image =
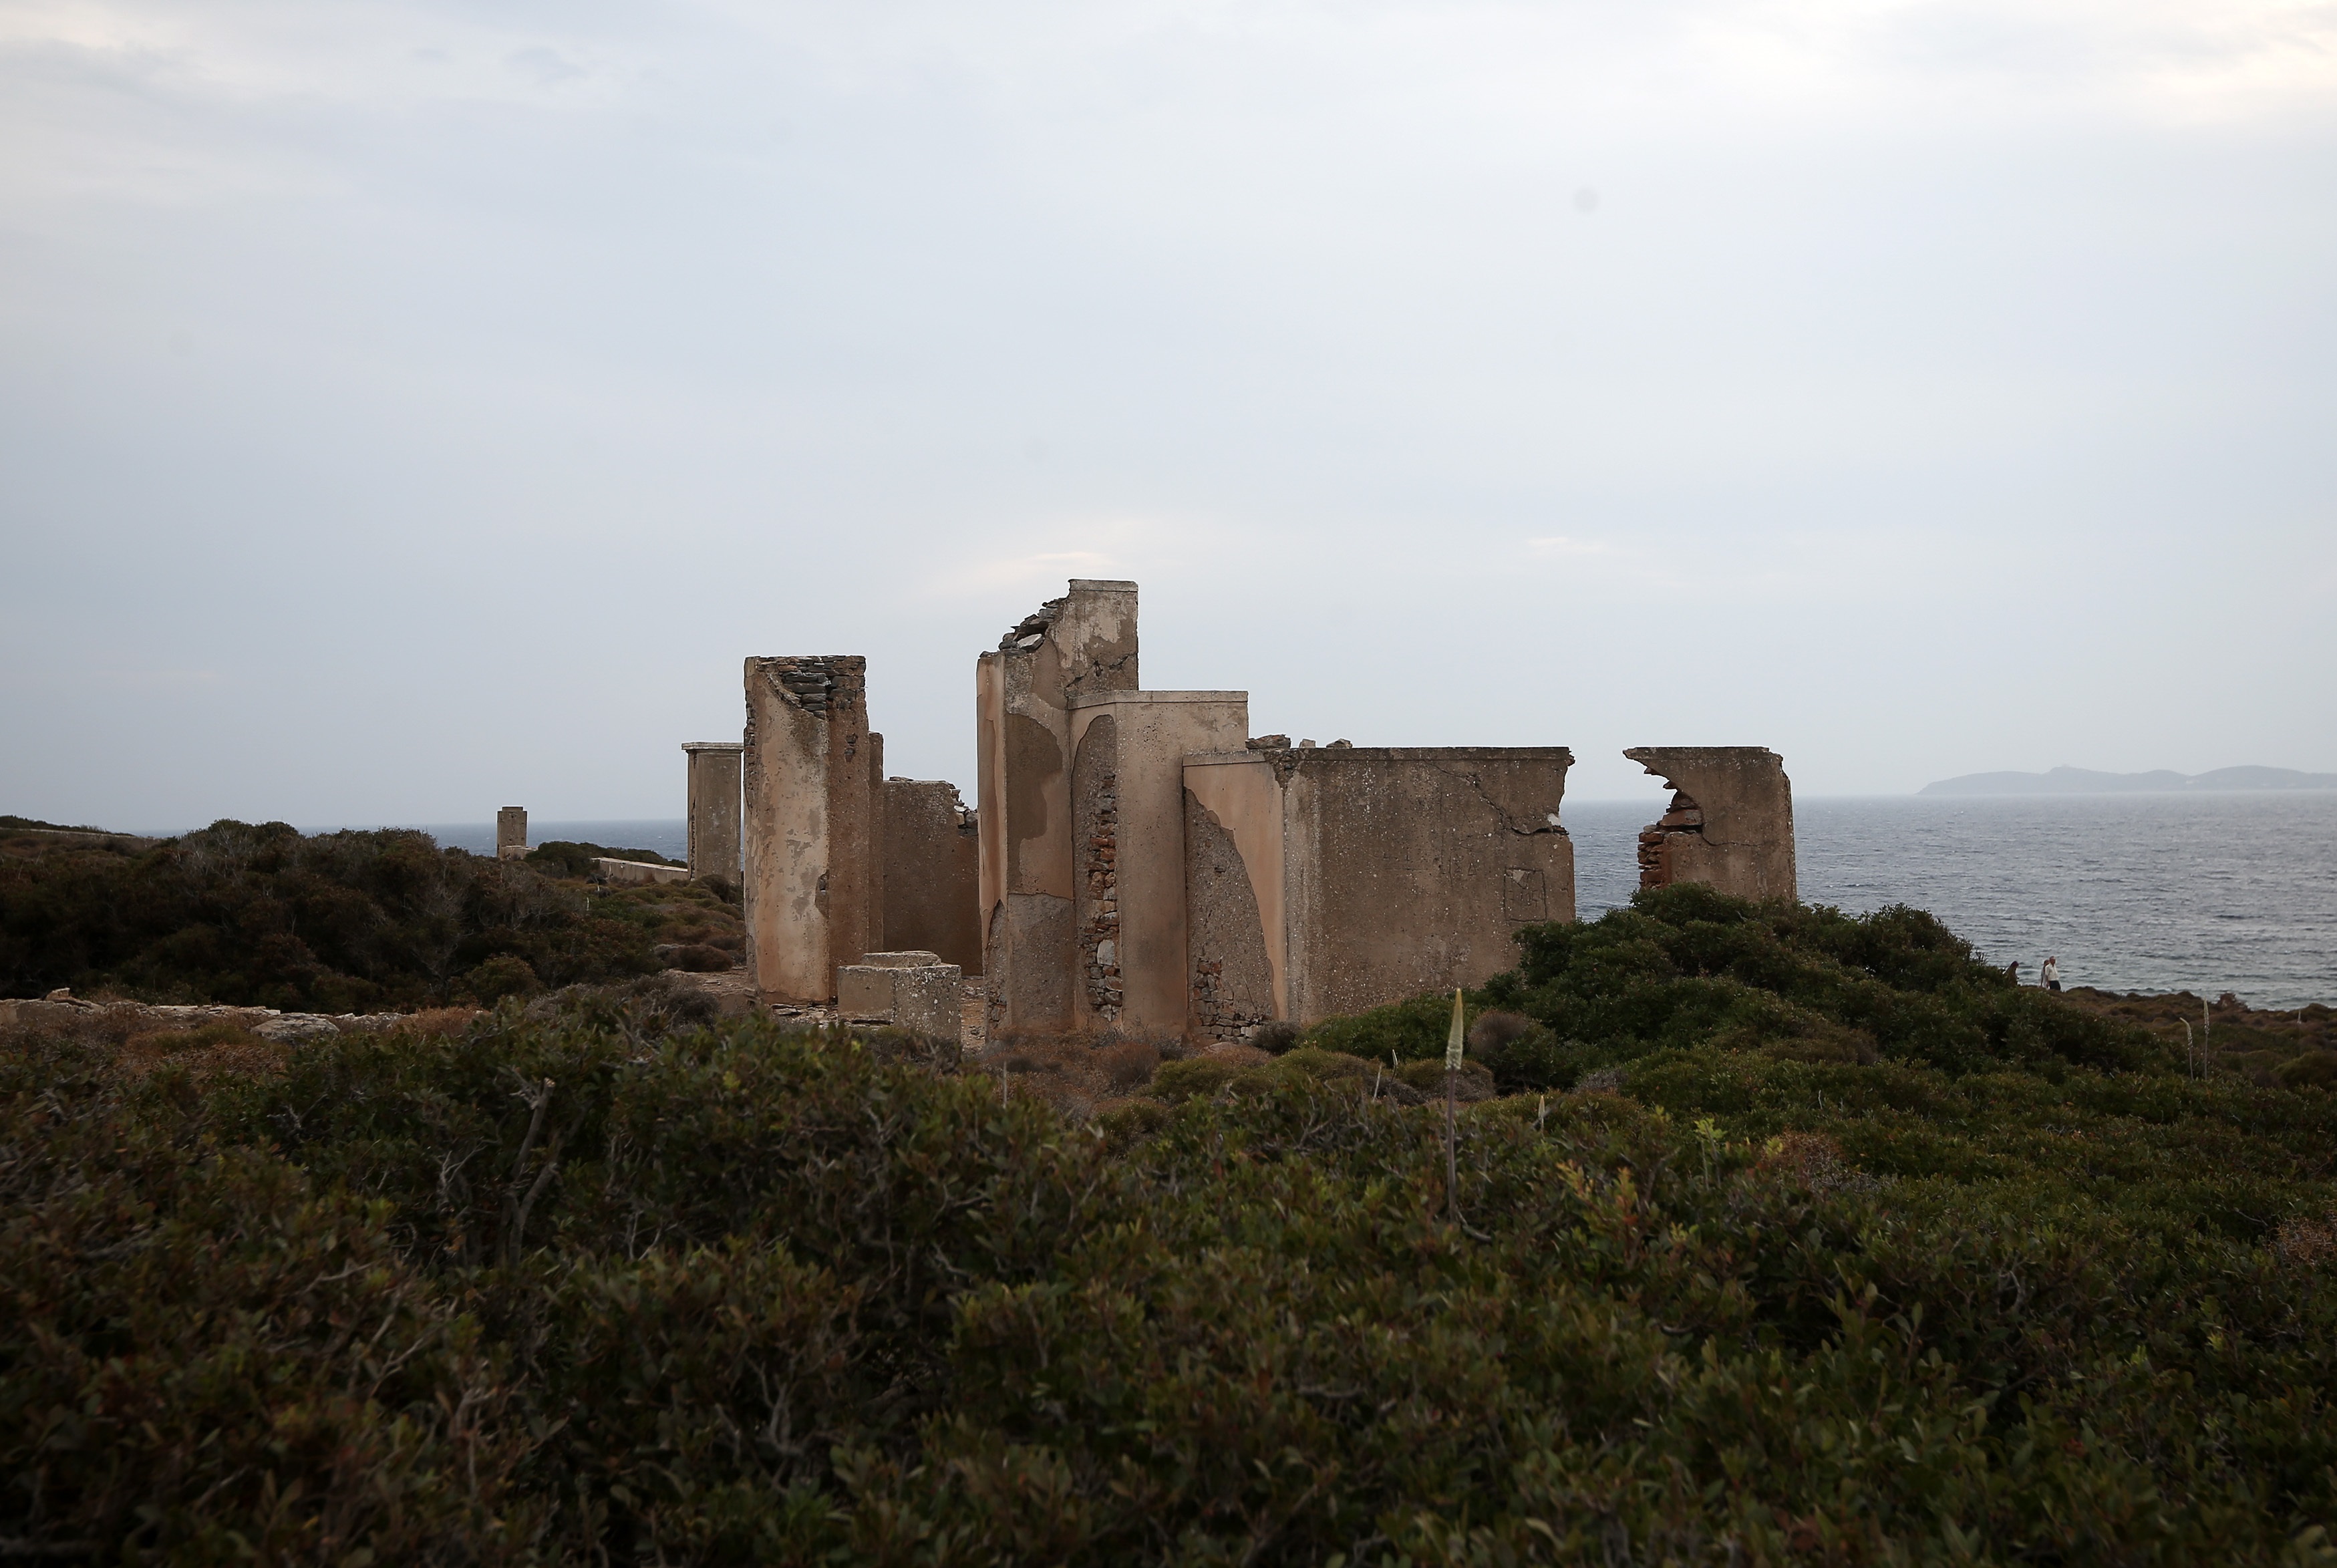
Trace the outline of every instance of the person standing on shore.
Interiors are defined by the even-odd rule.
[[[2017,986],[2019,983],[2019,975],[2020,966],[2017,959],[2008,964],[2006,974],[2010,982]]]
[[[2040,967],[2040,982],[2047,990],[2058,993],[2061,988],[2058,974],[2058,956],[2049,956]]]

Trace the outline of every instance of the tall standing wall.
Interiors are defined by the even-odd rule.
[[[1122,691],[1083,693],[1070,699],[1073,762],[1071,825],[1075,868],[1074,920],[1077,948],[1073,994],[1075,1026],[1084,1032],[1110,1028],[1182,1036],[1188,1023],[1184,758],[1242,746],[1247,725],[1247,692]]]
[[[979,893],[990,1031],[1066,1032],[1074,1027],[1077,952],[1074,848],[1071,808],[1071,700],[1094,692],[1134,690],[1138,682],[1138,586],[1126,581],[1073,580],[1065,597],[1050,602],[1007,633],[996,651],[979,655],[976,671]]]
[[[742,870],[742,760],[744,747],[742,742],[698,742],[683,744],[687,759],[687,859],[692,879],[716,878],[736,884]]]
[[[888,779],[884,785],[884,951],[927,951],[972,977],[982,973],[978,828],[976,816],[963,808],[957,788],[947,782]]]
[[[1565,748],[1275,748],[1188,757],[1185,766],[1191,1029],[1202,1038],[1233,1038],[1269,1017],[1309,1024],[1429,990],[1479,984],[1516,963],[1515,934],[1520,926],[1575,917],[1573,849],[1559,818],[1571,755]]]
[[[744,887],[749,976],[758,997],[767,1002],[824,1003],[835,998],[836,968],[880,947],[882,899],[878,801],[873,776],[880,741],[867,729],[865,659],[856,656],[750,657],[745,663],[746,720],[743,778]]]

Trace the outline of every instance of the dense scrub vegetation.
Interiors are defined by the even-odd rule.
[[[1658,1052],[1699,1047],[1814,1063],[1902,1063],[1955,1074],[2016,1065],[2052,1077],[2075,1065],[2110,1071],[2184,1069],[2180,1018],[2213,1023],[2222,1042],[2215,1061],[2271,1083],[2300,1052],[2320,1057],[2332,1043],[2331,1008],[2320,1004],[2289,1015],[2259,1014],[2226,995],[2203,1014],[2198,998],[2124,998],[2096,992],[2064,997],[2015,984],[1928,914],[1900,906],[1856,918],[1832,908],[1784,904],[1754,906],[1698,886],[1649,892],[1595,922],[1530,926],[1520,933],[1523,962],[1472,998],[1515,1020],[1479,1039],[1479,1055],[1510,1092],[1611,1082],[1620,1067]],[[1423,1059],[1442,1055],[1451,998],[1431,995],[1327,1022],[1304,1034],[1304,1044],[1374,1058]],[[2288,1067],[2286,1077],[2309,1076],[2322,1065],[2316,1059]]]
[[[505,862],[440,848],[425,834],[400,829],[302,835],[288,825],[222,822],[141,851],[114,847],[58,848],[24,839],[0,843],[0,995],[37,995],[57,986],[166,1002],[211,1002],[333,1013],[492,1001],[552,987],[649,974],[671,962],[696,968],[727,967],[740,944],[735,909],[707,887],[597,890],[561,875],[569,867],[556,855],[542,865]]]
[[[1403,1008],[1367,1022],[1374,1063],[1316,1042],[1258,1067],[1175,1062],[1087,1122],[914,1039],[718,1022],[579,995],[504,1006],[451,1035],[348,1036],[285,1050],[275,1074],[123,1073],[93,1047],[21,1039],[0,1060],[0,1504],[11,1549],[180,1561],[1094,1563],[2325,1563],[2337,1463],[2337,1105],[2325,1092],[2188,1076],[2140,1030],[1996,985],[1936,927],[1903,912],[1857,922],[1668,894],[1588,927],[1532,932],[1523,969],[1480,994],[1578,1053],[1550,1075],[1591,1079],[1463,1108],[1459,1227],[1445,1220],[1441,1112],[1383,1093]]]
[[[524,858],[526,863],[559,876],[580,878],[591,876],[594,859],[604,858],[658,865],[681,865],[654,851],[638,848],[606,847],[585,841],[553,840],[533,847]]]

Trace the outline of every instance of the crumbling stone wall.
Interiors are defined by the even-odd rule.
[[[1677,880],[1693,880],[1682,876],[1673,851],[1700,841],[1705,818],[1701,807],[1683,791],[1675,790],[1667,808],[1656,822],[1642,829],[1638,838],[1637,862],[1640,874],[1639,887],[1646,888],[1658,887]]]
[[[883,786],[884,880],[884,947],[889,951],[930,951],[971,976],[981,971],[981,931],[978,905],[978,823],[963,806],[957,788],[948,782],[887,779]]]
[[[695,742],[683,744],[687,759],[687,859],[692,879],[715,879],[736,884],[742,870],[741,832],[743,742]]]
[[[881,764],[880,740],[867,730],[865,659],[856,656],[749,657],[745,663],[747,717],[743,758],[745,898],[749,976],[758,997],[767,1002],[826,1003],[835,996],[836,970],[881,946],[882,875],[877,850],[880,808],[871,772]]]
[[[1085,693],[1134,689],[1138,681],[1137,587],[1132,582],[1073,579],[1066,594],[1022,620],[977,662],[979,886],[992,1030],[1060,1033],[1074,1028],[1080,956],[1073,906],[1077,885],[1070,778],[1072,751],[1069,702]]]
[[[1513,933],[1521,924],[1574,918],[1573,852],[1559,816],[1571,753],[1562,748],[1295,748],[1270,737],[1247,750],[1187,759],[1186,785],[1223,833],[1188,832],[1188,904],[1194,909],[1193,1006],[1198,1026],[1215,1032],[1242,1025],[1260,1006],[1254,953],[1262,946],[1276,994],[1276,1015],[1307,1024],[1427,990],[1478,984],[1516,962]],[[1257,906],[1255,926],[1222,883],[1236,857]]]
[[[1758,747],[1646,747],[1627,749],[1623,754],[1673,787],[1674,796],[1665,814],[1639,834],[1640,886],[1652,888],[1680,882],[1704,883],[1736,896],[1759,899],[1798,897],[1790,781],[1776,753]]]
[[[1183,773],[1187,755],[1238,743],[1247,723],[1247,694],[1237,691],[1135,691],[1085,692],[1070,700],[1075,745],[1073,796],[1084,869],[1076,906],[1082,965],[1076,1028],[1100,1031],[1113,1025],[1135,1033],[1182,1034],[1188,1029],[1187,872]]]
[[[1190,1035],[1201,1041],[1241,1041],[1258,1024],[1278,1016],[1273,970],[1266,946],[1266,924],[1241,848],[1224,822],[1188,789],[1184,791],[1188,855],[1187,906],[1189,935]]]
[[[499,859],[524,858],[528,852],[527,812],[524,807],[508,806],[498,809],[496,827],[496,852]]]
[[[1074,848],[1080,858],[1080,894],[1075,903],[1084,1010],[1093,1020],[1109,1028],[1120,1020],[1124,988],[1120,964],[1120,926],[1118,874],[1119,787],[1116,725],[1110,715],[1094,720],[1084,733],[1074,779],[1075,795]]]

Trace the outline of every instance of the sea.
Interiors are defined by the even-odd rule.
[[[676,861],[687,858],[687,827],[685,819],[611,819],[583,821],[552,821],[531,818],[527,825],[529,843],[535,845],[562,841],[594,844],[610,848],[647,849]],[[412,825],[433,836],[442,847],[459,848],[482,856],[495,853],[495,826],[490,824]]]
[[[2019,960],[2028,979],[2048,955],[2058,956],[2063,982],[2116,991],[2234,993],[2253,1006],[2282,1009],[2337,1001],[2337,790],[2084,796],[1804,798],[1795,802],[1798,874],[1803,898],[1857,914],[1900,903],[1931,911],[1997,965]],[[1637,886],[1637,833],[1662,809],[1657,800],[1569,801],[1561,810],[1576,848],[1578,913],[1588,919],[1627,901]],[[681,819],[530,823],[532,842],[568,839],[685,857],[687,834]],[[492,854],[492,823],[428,826],[440,843]]]
[[[1804,900],[1861,914],[1899,903],[1931,911],[1999,966],[2018,960],[2028,980],[2047,956],[2058,956],[2062,982],[2115,991],[2233,993],[2252,1006],[2277,1009],[2337,1002],[2337,791],[2254,791],[2110,796],[1808,798],[1795,799],[1798,888]],[[1588,919],[1626,901],[1637,886],[1637,833],[1661,808],[1637,800],[1569,802],[1561,809],[1577,850],[1578,916]]]

